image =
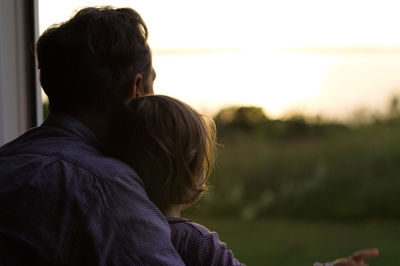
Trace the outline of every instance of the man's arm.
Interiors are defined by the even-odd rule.
[[[26,223],[13,226],[25,235],[24,239],[34,239],[35,254],[40,258],[32,263],[43,264],[44,261],[52,261],[48,264],[61,265],[184,265],[181,259],[171,243],[169,226],[161,213],[148,198],[144,190],[141,180],[129,167],[102,160],[94,165],[99,165],[98,169],[92,169],[91,164],[81,164],[68,160],[56,160],[45,168],[40,174],[30,179],[30,183],[24,186],[23,197],[19,197],[24,204],[30,207],[22,214],[29,218]]]
[[[131,173],[129,175],[121,173],[109,180],[106,184],[102,184],[99,193],[98,207],[102,214],[107,217],[110,229],[116,234],[112,238],[116,238],[109,245],[114,245],[113,249],[117,254],[121,254],[121,258],[115,258],[116,253],[110,252],[107,259],[115,263],[120,264],[129,263],[130,257],[135,261],[138,257],[143,265],[184,265],[179,255],[172,245],[170,233],[170,228],[164,216],[154,204],[149,199],[145,191],[141,179]]]

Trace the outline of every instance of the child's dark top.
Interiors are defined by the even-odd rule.
[[[221,242],[216,232],[212,232],[203,226],[186,219],[177,217],[166,217],[171,227],[171,236],[172,242],[178,252],[186,265],[244,265],[234,258],[232,251],[228,250],[225,243]]]

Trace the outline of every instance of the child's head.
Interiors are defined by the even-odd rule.
[[[150,95],[132,100],[122,109],[116,113],[111,124],[110,133],[108,139],[108,145],[112,155],[128,163],[139,175],[144,181],[146,190],[151,200],[164,212],[172,205],[179,204],[189,204],[195,202],[206,188],[205,183],[213,166],[215,145],[215,125],[213,121],[201,115],[186,104],[176,99],[166,96]]]

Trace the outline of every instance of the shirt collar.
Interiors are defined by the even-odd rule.
[[[70,116],[62,114],[50,114],[42,124],[41,127],[55,127],[68,132],[72,135],[74,135],[81,139],[85,142],[91,146],[98,147],[100,146],[99,140],[93,132],[85,125],[80,121]]]

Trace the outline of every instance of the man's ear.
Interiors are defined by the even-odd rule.
[[[144,82],[143,75],[139,73],[137,73],[134,78],[132,82],[132,85],[129,96],[129,99],[133,99],[144,96]]]

